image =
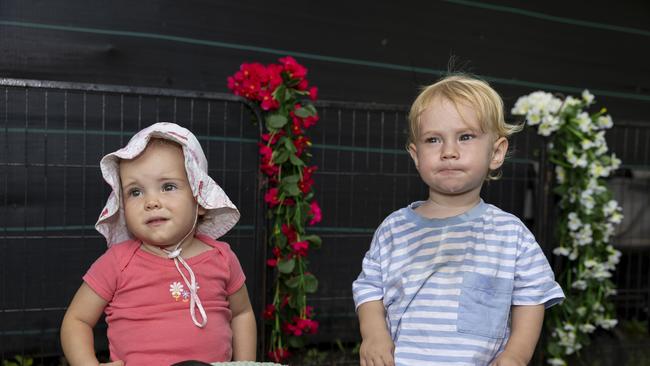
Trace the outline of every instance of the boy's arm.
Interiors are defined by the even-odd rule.
[[[75,295],[64,316],[61,328],[61,342],[63,350],[69,364],[73,366],[78,365],[100,365],[95,355],[93,332],[93,328],[102,314],[107,302],[94,291],[84,282]],[[105,365],[123,365],[122,361],[117,361]]]
[[[228,297],[230,307],[232,314],[231,326],[233,337],[233,361],[256,361],[256,338],[257,334],[255,317],[252,308],[249,298],[246,286],[244,284],[240,289]]]
[[[358,314],[362,339],[362,343],[359,351],[360,357],[360,366],[394,366],[394,344],[387,328],[385,317],[385,309],[382,300],[375,300],[361,304],[358,309]]]
[[[489,365],[491,366],[523,366],[528,365],[533,355],[538,340],[540,335],[544,317],[544,304],[528,306],[527,305],[512,306],[512,329],[510,337],[504,351]]]

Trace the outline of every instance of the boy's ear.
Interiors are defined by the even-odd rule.
[[[420,168],[419,167],[418,159],[417,154],[417,148],[415,144],[414,143],[410,143],[408,146],[408,151],[411,157],[414,162],[416,169]]]
[[[493,143],[492,157],[489,166],[490,170],[495,170],[501,167],[505,159],[509,144],[506,137],[500,137]]]

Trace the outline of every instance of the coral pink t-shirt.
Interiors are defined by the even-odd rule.
[[[197,279],[198,295],[207,314],[208,322],[204,328],[197,327],[192,321],[189,310],[189,290],[177,270],[173,261],[141,250],[139,241],[131,240],[114,245],[93,264],[82,279],[101,297],[109,303],[105,309],[111,360],[123,360],[128,366],[147,365],[167,365],[189,359],[207,362],[230,361],[232,354],[231,312],[227,298],[241,288],[246,280],[238,260],[227,243],[216,241],[202,234],[195,237],[214,249],[185,260],[192,269]],[[200,322],[200,314],[197,308],[196,315]]]

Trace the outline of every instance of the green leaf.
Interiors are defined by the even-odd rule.
[[[268,128],[273,129],[279,129],[285,126],[288,121],[287,117],[281,114],[277,113],[271,113],[273,114],[269,114],[266,118],[266,123]]]
[[[297,116],[302,118],[306,118],[312,115],[310,111],[306,108],[302,108],[302,107],[300,108],[295,110],[294,113]]]
[[[311,243],[310,247],[314,247],[317,248],[321,247],[322,243],[322,239],[319,236],[315,235],[306,235],[301,238],[304,240],[306,240],[310,242]]]
[[[317,111],[314,105],[310,103],[309,103],[305,105],[304,104],[303,109],[306,109],[310,114],[311,115],[316,115],[317,113]]]
[[[287,185],[282,185],[282,187],[283,191],[287,193],[290,196],[297,196],[301,193],[297,185],[298,184],[285,184]]]
[[[295,184],[299,182],[300,178],[301,177],[297,174],[292,175],[288,176],[287,176],[282,179],[282,183],[285,184]]]
[[[288,274],[286,273],[291,273],[295,267],[295,260],[296,259],[292,258],[288,260],[280,259],[277,264],[277,269],[282,273]]]
[[[314,293],[317,291],[318,287],[318,281],[314,275],[310,274],[305,274],[304,276],[304,280],[305,292],[308,293]]]
[[[291,162],[294,166],[304,166],[305,164],[303,161],[294,154],[290,154],[289,158]]]
[[[280,142],[284,145],[286,149],[292,152],[296,152],[296,148],[294,144],[291,139],[290,139],[285,136],[284,136],[280,138]]]
[[[302,348],[304,345],[304,341],[303,337],[291,336],[290,338],[289,336],[288,342],[290,347],[298,348]]]
[[[280,149],[280,150],[274,152],[273,155],[273,161],[278,165],[282,164],[288,160],[289,156],[293,154],[288,151],[284,149]]]
[[[282,104],[285,100],[284,98],[286,89],[287,88],[283,85],[279,85],[272,94],[273,98],[277,100]]]
[[[292,288],[297,288],[300,282],[300,278],[299,276],[295,276],[286,280],[284,283],[287,287]]]

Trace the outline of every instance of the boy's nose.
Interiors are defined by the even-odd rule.
[[[444,144],[443,147],[442,154],[441,156],[443,160],[450,159],[457,159],[459,156],[458,151],[454,145],[452,144]]]

